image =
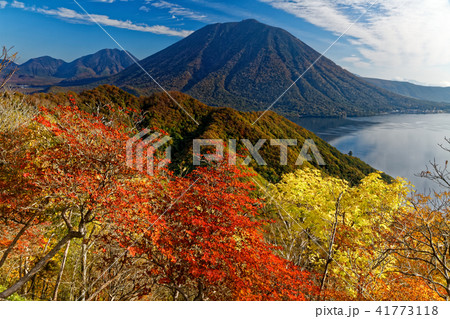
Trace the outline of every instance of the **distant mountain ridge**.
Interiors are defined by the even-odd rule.
[[[105,49],[93,54],[79,58],[72,62],[64,65],[58,69],[56,76],[59,77],[71,79],[76,79],[98,77],[108,76],[113,75],[123,70],[134,63],[133,59],[125,52],[117,49]]]
[[[400,81],[395,81],[379,79],[371,78],[365,78],[363,79],[379,87],[392,92],[398,94],[409,97],[425,100],[450,103],[450,87],[445,87],[429,86],[419,85],[408,82]]]
[[[57,73],[59,68],[67,62],[60,59],[56,59],[49,56],[44,56],[42,57],[34,58],[29,60],[23,64],[18,66],[17,75],[24,75],[38,77],[53,77]]]
[[[116,49],[104,49],[92,54],[81,57],[71,62],[67,62],[49,56],[45,56],[31,59],[20,65],[17,65],[17,70],[10,83],[14,85],[25,86],[32,85],[40,86],[65,84],[82,80],[92,80],[113,75],[125,69],[134,63],[133,59],[124,51]]]
[[[174,90],[184,92],[209,105],[216,106],[229,106],[242,111],[261,111],[268,107],[321,55],[285,30],[260,23],[255,20],[246,20],[239,22],[219,23],[206,26],[165,49],[139,62],[166,90]],[[274,111],[287,116],[352,116],[369,115],[397,111],[420,111],[440,108],[438,104],[404,97],[379,88],[343,69],[327,58],[323,57],[272,107]],[[134,65],[100,83],[112,84],[136,94],[148,94],[159,90],[158,86],[136,65]]]

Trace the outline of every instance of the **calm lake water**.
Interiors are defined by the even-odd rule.
[[[312,131],[345,154],[352,151],[353,155],[361,159],[375,168],[395,177],[400,176],[406,178],[413,183],[418,191],[426,191],[432,188],[437,188],[433,182],[415,176],[425,169],[427,164],[435,159],[439,164],[444,164],[446,160],[450,160],[450,153],[440,149],[439,144],[450,145],[445,142],[444,137],[450,137],[450,114],[399,114],[360,118],[344,119],[306,119],[294,120],[300,125]]]

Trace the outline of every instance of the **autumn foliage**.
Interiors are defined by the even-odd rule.
[[[137,158],[127,162],[126,143],[137,131],[143,116],[137,106],[105,105],[96,109],[88,108],[80,109],[72,96],[67,106],[36,107],[24,104],[1,115],[0,136],[0,298],[36,300],[435,300],[448,299],[450,294],[448,227],[448,194],[444,192],[430,197],[411,195],[411,188],[404,180],[387,183],[379,173],[371,173],[356,185],[308,166],[284,176],[279,183],[262,187],[254,170],[245,166],[229,166],[226,161],[208,162],[178,175],[166,168],[156,168],[153,175],[135,169]]]
[[[14,284],[3,295],[21,291],[26,294],[28,281],[35,280],[52,258],[61,253],[64,245],[71,241],[89,242],[98,269],[89,269],[93,276],[99,276],[110,267],[111,247],[115,247],[112,265],[128,263],[145,271],[133,273],[133,279],[139,286],[137,298],[188,300],[304,300],[313,295],[315,291],[308,274],[289,262],[275,255],[270,245],[264,242],[262,232],[263,222],[257,219],[258,209],[264,203],[252,196],[253,186],[242,180],[251,173],[240,168],[220,165],[200,167],[186,177],[177,177],[164,169],[153,176],[133,170],[126,165],[125,145],[129,135],[126,127],[118,123],[110,122],[79,110],[73,100],[71,106],[50,109],[42,108],[31,124],[11,136],[4,136],[7,165],[2,165],[1,215],[5,223],[0,226],[13,232],[25,229],[9,255],[9,260],[26,257],[32,265],[25,276],[19,279],[15,276],[5,279]],[[102,291],[101,282],[90,284],[84,276],[78,294],[84,299],[94,294],[99,299],[108,298]],[[29,247],[38,246],[23,257],[20,248],[26,240]],[[12,242],[9,233],[3,232],[2,246],[6,249]],[[37,227],[38,243],[32,242],[31,232]],[[80,260],[85,261],[89,252],[82,250]],[[41,250],[47,241],[48,249]]]

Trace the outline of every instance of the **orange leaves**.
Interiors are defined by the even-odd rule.
[[[87,228],[90,222],[108,222],[107,216],[122,210],[126,211],[132,203],[135,190],[131,187],[122,187],[132,195],[122,194],[118,187],[140,175],[127,167],[125,161],[125,144],[128,138],[122,127],[108,126],[98,118],[82,111],[73,105],[49,109],[41,107],[40,112],[29,126],[18,131],[13,139],[0,135],[0,139],[8,165],[0,165],[0,216],[2,220],[18,222],[22,225],[26,224],[34,212],[38,214],[16,244],[16,248],[9,257],[14,260],[22,247],[26,246],[28,252],[42,254],[42,236],[51,233],[60,238],[69,231],[74,232]],[[5,243],[11,243],[11,239],[21,230],[16,227]],[[0,234],[6,227],[0,224]],[[37,238],[33,238],[34,234],[31,230],[36,231]],[[133,255],[141,250],[132,250]]]
[[[424,301],[441,300],[438,294],[422,279],[396,273],[392,273],[384,278],[378,278],[369,286],[366,287],[375,300],[388,301]]]
[[[36,121],[45,126],[49,128],[52,128],[53,126],[52,124],[48,119],[41,115],[39,115],[36,117]]]
[[[192,231],[186,230],[186,232],[189,236],[193,237],[191,236],[194,236],[194,233]]]
[[[139,253],[148,259],[150,269],[156,267],[165,275],[164,284],[169,277],[171,284],[186,290],[187,295],[193,286],[200,284],[204,287],[204,299],[259,300],[304,300],[313,289],[307,274],[272,253],[272,247],[264,242],[261,233],[261,222],[253,220],[248,216],[255,216],[260,202],[249,195],[250,186],[242,180],[249,173],[223,164],[216,167],[199,167],[188,178],[172,177],[165,191],[167,198],[160,198],[155,194],[139,200],[139,212],[133,209],[111,217],[115,222],[118,233],[128,233],[129,225],[124,221],[132,220],[134,229],[151,229],[147,232],[136,232],[130,237],[117,236],[116,240],[126,247],[133,246],[131,253],[136,254],[135,246],[141,249]],[[149,218],[135,218],[135,214],[140,214],[145,206],[147,216],[158,216],[159,222],[151,225]]]
[[[137,254],[141,254],[143,251],[144,250],[137,248],[139,247],[128,247],[127,249],[131,256],[133,257]]]
[[[126,144],[128,137],[123,126],[107,125],[100,118],[89,114],[79,109],[71,97],[72,106],[63,106],[53,109],[41,108],[41,112],[35,119],[36,129],[40,131],[41,142],[26,148],[26,157],[15,155],[10,161],[18,163],[14,181],[25,180],[19,189],[15,189],[12,180],[4,184],[10,192],[3,202],[8,202],[10,212],[17,214],[17,207],[27,207],[31,204],[43,211],[38,223],[51,222],[55,230],[62,225],[69,225],[60,211],[74,212],[72,224],[80,223],[81,216],[86,217],[86,223],[94,221],[109,231],[102,237],[105,245],[97,250],[100,256],[110,256],[113,247],[126,249],[125,264],[130,264],[128,258],[139,261],[140,267],[147,269],[137,281],[148,282],[149,278],[170,290],[172,286],[182,290],[187,299],[194,299],[199,293],[202,299],[225,300],[301,300],[308,299],[315,289],[307,273],[301,271],[290,263],[274,255],[272,246],[264,242],[261,227],[264,223],[255,219],[262,202],[251,195],[254,186],[244,180],[250,176],[249,171],[238,167],[225,165],[199,167],[188,177],[178,177],[166,171],[163,179],[133,170],[126,166]],[[142,289],[142,297],[150,292]],[[21,215],[24,219],[28,212],[22,211]],[[33,245],[38,246],[38,241],[33,241]]]

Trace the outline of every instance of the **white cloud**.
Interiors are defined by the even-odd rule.
[[[5,1],[0,1],[0,9],[1,9],[5,8],[8,3]]]
[[[25,4],[21,2],[17,1],[13,1],[11,4],[12,7],[17,8],[21,8],[21,9],[25,8]]]
[[[105,15],[92,14],[88,15],[83,13],[79,13],[71,9],[65,8],[51,9],[22,6],[17,5],[17,1],[15,7],[18,8],[60,18],[72,23],[94,23],[93,20],[99,24],[105,26],[107,26],[136,31],[165,35],[181,37],[185,37],[191,34],[194,31],[186,30],[180,30],[174,29],[161,25],[150,26],[144,23],[140,24],[133,23],[132,21],[126,20],[127,21],[121,20],[113,19]]]
[[[193,11],[176,4],[161,0],[154,2],[156,1],[147,0],[146,3],[149,4],[154,7],[162,9],[169,9],[169,13],[172,15],[172,18],[175,18],[179,16],[194,20],[202,21],[206,21],[207,16]]]
[[[346,36],[349,42],[356,47],[362,58],[375,67],[389,69],[393,72],[406,72],[412,75],[412,69],[422,69],[430,79],[434,76],[445,76],[445,72],[439,71],[439,66],[447,66],[450,70],[450,0],[389,0],[378,2],[347,32]],[[339,35],[343,32],[372,4],[374,0],[259,0],[303,19],[315,25]],[[450,80],[450,76],[448,72],[446,78]]]
[[[345,64],[350,64],[358,68],[368,68],[371,66],[370,63],[363,61],[360,57],[354,56],[349,56],[351,57],[346,57],[341,59],[345,67]]]
[[[439,86],[448,87],[450,87],[450,81],[441,81],[439,84]]]
[[[41,8],[36,11],[45,14],[55,16],[66,19],[73,22],[78,22],[91,23],[93,20],[100,24],[104,26],[109,26],[118,28],[131,30],[144,32],[148,32],[156,34],[161,34],[173,36],[185,37],[191,34],[194,31],[182,30],[177,30],[161,25],[149,26],[145,24],[136,24],[128,20],[125,21],[121,20],[112,19],[105,15],[92,14],[89,16],[85,14],[82,14],[70,9],[65,8],[51,9],[43,9]]]
[[[140,11],[149,12],[150,10],[151,9],[147,7],[143,5],[143,7],[142,5],[139,9]]]

